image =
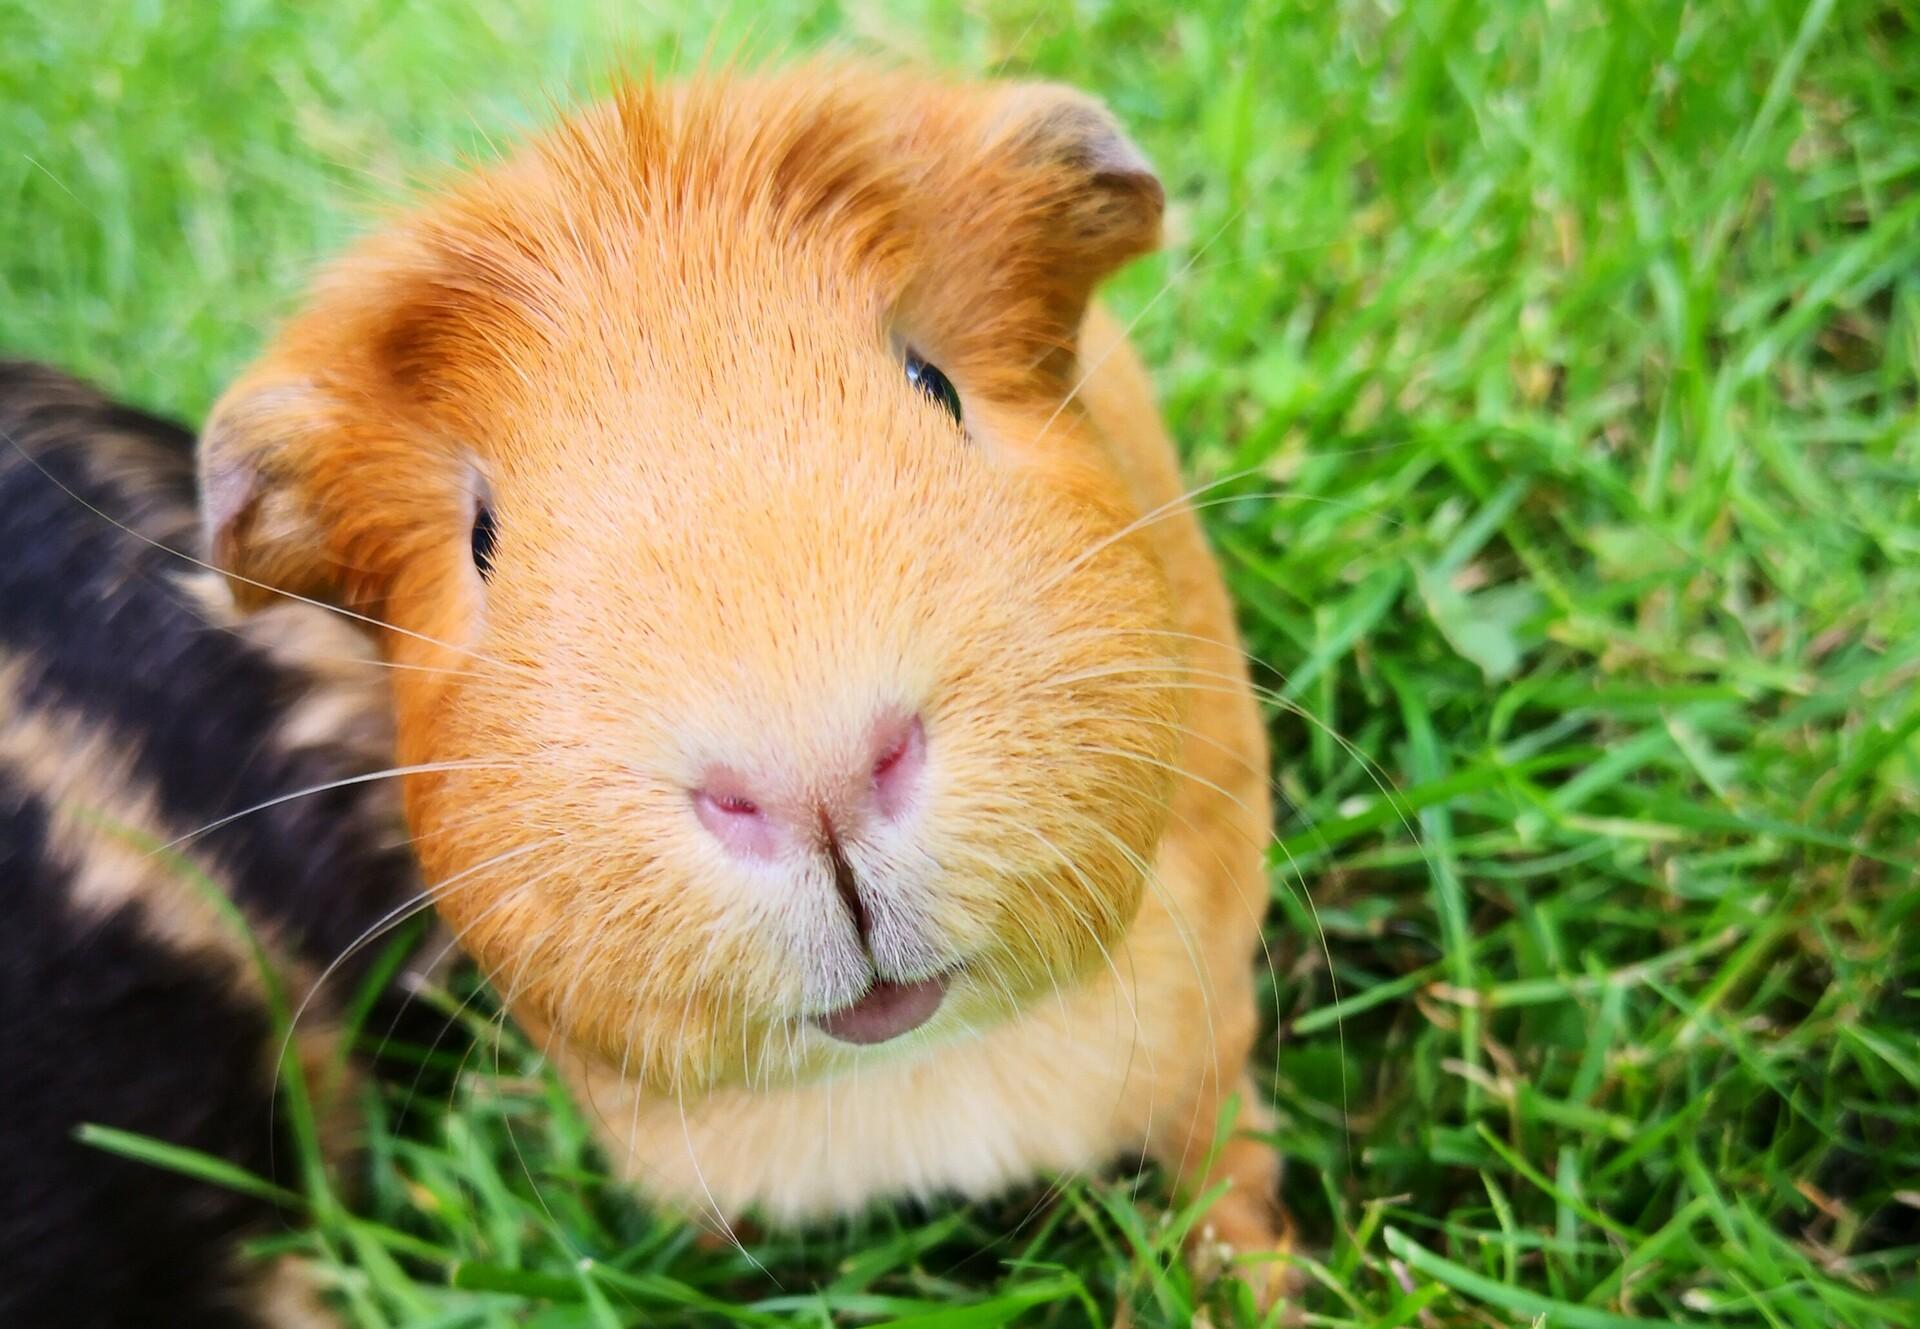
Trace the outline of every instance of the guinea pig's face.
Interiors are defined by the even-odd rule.
[[[647,1083],[663,1086],[791,1077],[992,1024],[1103,966],[1137,910],[1167,813],[1182,722],[1168,591],[1115,466],[1074,401],[1071,339],[1093,279],[1153,236],[1159,190],[1102,114],[1051,90],[957,90],[816,73],[713,93],[634,95],[427,211],[342,268],[267,365],[222,404],[207,442],[208,507],[218,554],[243,577],[323,592],[386,623],[411,824],[439,908],[521,1018]]]

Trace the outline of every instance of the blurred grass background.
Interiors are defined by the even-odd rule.
[[[697,16],[646,3],[284,6],[255,0],[52,5],[0,0],[0,349],[59,362],[144,403],[196,419],[324,257],[425,168],[478,155],[627,68],[684,68],[709,50],[763,56],[833,45],[1078,83],[1106,97],[1164,171],[1172,203],[1172,246],[1116,281],[1197,482],[1256,471],[1210,492],[1209,516],[1270,701],[1283,812],[1274,859],[1274,1040],[1265,1070],[1313,1263],[1313,1322],[1341,1326],[1920,1326],[1920,398],[1920,10],[1899,0],[1469,3],[1463,0],[778,3]],[[445,1093],[373,1097],[370,1184],[349,1202],[317,1194],[310,1226],[268,1244],[314,1258],[357,1325],[908,1324],[1251,1323],[1248,1305],[1185,1274],[1164,1190],[1117,1177],[969,1209],[880,1213],[831,1231],[752,1239],[745,1254],[643,1212],[602,1183],[582,1122],[525,1050],[466,1008],[483,1048]]]

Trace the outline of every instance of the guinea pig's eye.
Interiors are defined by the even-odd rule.
[[[496,538],[495,523],[490,507],[484,503],[476,507],[471,535],[471,548],[474,565],[483,578],[487,578],[492,571]]]
[[[906,352],[905,365],[908,382],[938,404],[959,424],[962,420],[962,407],[958,392],[944,373],[910,349]]]

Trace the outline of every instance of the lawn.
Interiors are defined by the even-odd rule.
[[[60,362],[144,403],[196,419],[325,256],[425,169],[477,154],[626,68],[683,68],[713,51],[763,56],[836,45],[1075,82],[1106,96],[1165,174],[1171,247],[1114,282],[1183,446],[1239,603],[1276,737],[1270,1042],[1262,1065],[1311,1259],[1313,1323],[1331,1326],[1920,1326],[1920,11],[1908,0],[1498,3],[1152,0],[737,6],[719,22],[654,4],[112,3],[0,0],[0,349]],[[310,1182],[310,1226],[273,1240],[315,1258],[358,1326],[983,1324],[1238,1323],[1246,1308],[1188,1279],[1161,1183],[1108,1177],[969,1209],[877,1213],[833,1231],[752,1237],[743,1252],[647,1214],[603,1182],[583,1124],[523,1045],[494,1036],[484,1000],[459,1008],[476,1046],[449,1085],[373,1097],[370,1181],[353,1193]]]

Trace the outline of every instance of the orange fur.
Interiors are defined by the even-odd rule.
[[[411,776],[408,813],[442,913],[602,1118],[616,1159],[660,1200],[805,1217],[898,1191],[986,1191],[1041,1170],[1083,1168],[1144,1145],[1194,1183],[1232,1181],[1215,1230],[1240,1247],[1277,1242],[1276,1162],[1264,1143],[1211,1141],[1223,1097],[1241,1091],[1256,1022],[1249,967],[1265,902],[1265,747],[1224,594],[1136,359],[1088,296],[1106,272],[1157,241],[1160,185],[1102,110],[1073,92],[1030,85],[954,85],[874,69],[809,66],[782,74],[630,89],[421,207],[349,255],[216,411],[202,452],[211,540],[247,598],[266,586],[322,596],[381,621],[393,678],[402,763],[508,759],[514,766]],[[832,760],[888,708],[918,711],[928,727],[930,791],[908,838],[847,848],[861,885],[956,983],[929,1025],[875,1048],[835,1043],[806,1019],[860,993],[829,868],[761,873],[729,860],[700,829],[687,797],[705,763]],[[902,379],[907,343],[947,371],[965,400],[966,434]],[[482,485],[498,521],[497,567],[482,584],[467,539]]]

